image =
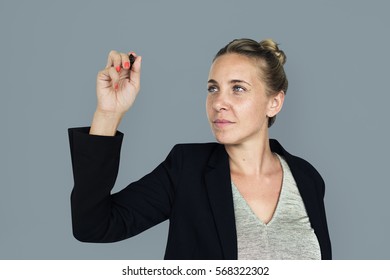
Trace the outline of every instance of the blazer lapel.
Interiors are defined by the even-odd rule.
[[[320,243],[321,244],[327,244],[320,247],[324,259],[331,257],[325,249],[330,246],[329,238],[327,234],[328,230],[327,225],[322,222],[326,221],[325,212],[323,205],[323,197],[318,191],[318,185],[316,188],[316,182],[312,178],[312,173],[307,173],[308,171],[300,168],[299,162],[280,145],[277,141],[272,139],[270,142],[271,150],[283,156],[288,164],[295,180],[307,212],[311,225],[315,232]]]
[[[217,229],[223,253],[225,259],[237,259],[237,238],[236,234],[234,209],[231,186],[230,170],[228,156],[223,145],[218,145],[211,155],[205,174],[205,181],[210,203],[214,217],[214,221]]]
[[[300,193],[303,200],[310,219],[312,225],[315,229],[322,225],[317,222],[322,220],[318,217],[318,213],[320,213],[318,206],[319,205],[317,200],[318,194],[315,187],[315,183],[310,176],[312,174],[306,174],[304,170],[300,169],[298,164],[292,155],[287,152],[276,140],[272,139],[270,142],[271,150],[283,156],[288,164],[295,180]]]

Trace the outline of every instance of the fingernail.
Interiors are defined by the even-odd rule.
[[[124,68],[127,69],[131,68],[130,67],[130,62],[125,62],[124,64]]]
[[[116,66],[116,71],[119,72],[120,72],[121,67],[120,66]]]

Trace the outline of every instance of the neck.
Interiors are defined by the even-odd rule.
[[[274,168],[276,159],[272,152],[270,148],[269,142],[268,135],[266,135],[260,139],[256,141],[247,142],[238,144],[225,144],[225,148],[229,156],[230,169],[233,174],[237,174],[244,175],[253,176],[266,174],[272,172],[273,168]]]

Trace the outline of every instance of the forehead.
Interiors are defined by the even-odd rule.
[[[211,66],[209,74],[209,79],[221,80],[226,79],[242,79],[251,80],[259,78],[259,69],[256,65],[254,59],[249,58],[245,56],[238,54],[224,54],[216,59]]]

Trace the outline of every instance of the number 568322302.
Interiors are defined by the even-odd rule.
[[[223,275],[221,276],[232,275],[269,275],[269,268],[267,267],[216,267],[215,271],[216,275],[216,276]]]

